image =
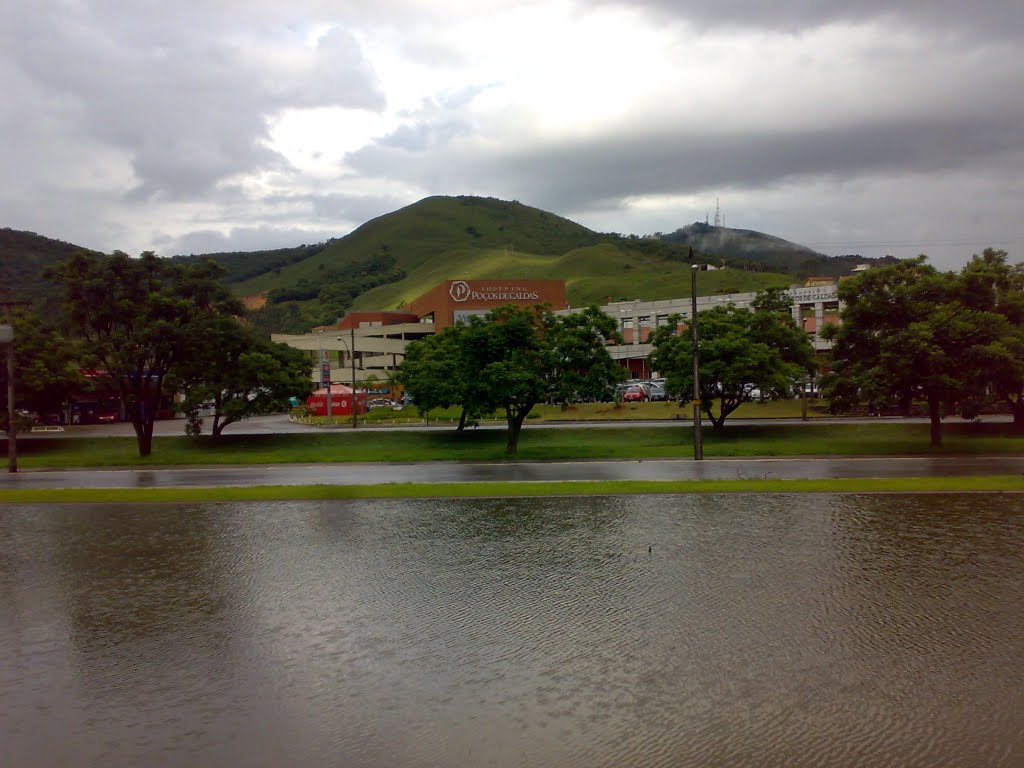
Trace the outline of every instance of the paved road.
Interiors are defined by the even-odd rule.
[[[232,466],[151,469],[30,471],[0,476],[0,489],[37,488],[145,488],[320,484],[363,485],[389,483],[423,483],[489,481],[551,481],[622,480],[891,478],[895,477],[1024,474],[1024,457],[993,456],[989,457],[905,457],[710,459],[700,462],[681,460],[531,462],[520,461],[480,463],[454,462]]]

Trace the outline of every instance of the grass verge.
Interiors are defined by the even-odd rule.
[[[492,461],[507,459],[504,430],[470,430],[461,434],[452,429],[413,431],[363,429],[306,433],[183,437],[156,437],[152,455],[140,459],[134,437],[63,438],[38,436],[19,441],[19,464],[26,469],[87,467],[317,463],[348,462],[418,462],[431,460]],[[704,430],[705,457],[845,456],[984,454],[1024,454],[1024,438],[1007,423],[951,423],[943,426],[944,446],[929,448],[929,425],[918,423],[823,424],[811,422],[799,425],[760,424],[749,426],[727,425],[724,431]],[[692,456],[692,427],[682,423],[670,426],[524,428],[515,458],[522,460],[556,460],[686,458]]]
[[[51,503],[249,502],[280,500],[318,500],[341,499],[517,497],[603,495],[707,493],[821,493],[1024,492],[1024,476],[966,476],[933,478],[922,477],[873,479],[865,478],[810,480],[644,481],[507,482],[417,484],[264,486],[196,488],[122,489],[40,489],[0,490],[0,504]]]

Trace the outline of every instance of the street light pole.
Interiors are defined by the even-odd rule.
[[[12,325],[0,325],[0,341],[5,342],[7,347],[7,403],[8,431],[7,435],[8,443],[8,473],[17,473],[17,454],[15,414],[14,400],[15,396],[14,372],[14,334]]]
[[[352,377],[352,428],[356,429],[358,425],[357,422],[357,407],[356,384],[355,344],[354,323],[350,329],[350,350]]]
[[[697,318],[697,273],[699,269],[699,265],[692,263],[693,255],[690,248],[691,274],[691,324],[693,371],[693,422],[694,460],[703,460],[702,428],[701,417],[701,400],[699,378],[699,338]]]
[[[321,385],[326,386],[326,415],[327,421],[329,424],[332,417],[332,378],[330,374],[331,368],[330,351],[323,349],[321,339],[320,360],[320,365]],[[327,355],[323,354],[326,350]]]
[[[358,425],[357,415],[356,374],[355,353],[355,342],[354,325],[350,330],[350,340],[346,343],[343,337],[337,337],[337,341],[346,345],[350,358],[352,383],[351,384],[352,418],[352,428],[356,429]]]

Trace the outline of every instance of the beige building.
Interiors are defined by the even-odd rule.
[[[508,303],[531,305],[555,298],[561,304],[555,308],[561,314],[572,312],[566,305],[564,281],[539,281],[507,280],[467,281],[448,280],[397,311],[355,312],[347,314],[336,326],[318,328],[307,335],[273,335],[273,340],[311,352],[312,380],[322,384],[329,369],[330,382],[352,385],[353,379],[362,386],[367,380],[377,380],[371,390],[387,396],[389,376],[400,367],[407,342],[429,335],[467,315],[480,314]],[[611,302],[600,309],[615,319],[624,339],[624,344],[609,346],[611,356],[628,370],[631,378],[646,379],[654,374],[648,362],[652,349],[649,338],[654,329],[667,323],[671,315],[678,314],[688,321],[691,309],[691,297],[667,300]],[[811,336],[816,351],[825,353],[831,346],[820,335],[826,325],[839,322],[839,306],[836,283],[816,279],[813,284],[789,288],[794,320]],[[758,294],[750,292],[697,297],[698,312],[726,303],[747,309]]]

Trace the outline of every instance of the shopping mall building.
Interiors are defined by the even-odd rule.
[[[273,340],[314,353],[313,380],[322,384],[329,376],[331,381],[351,385],[353,378],[360,384],[374,378],[377,383],[370,388],[385,397],[389,394],[388,377],[402,362],[406,345],[411,341],[422,338],[473,315],[484,315],[496,308],[510,304],[521,306],[548,305],[556,310],[567,310],[565,282],[560,280],[503,279],[499,280],[447,280],[395,311],[357,311],[346,314],[336,325],[317,328],[305,335],[273,335]]]
[[[396,311],[361,311],[348,313],[334,326],[320,327],[305,335],[273,335],[274,340],[311,352],[313,380],[319,383],[326,381],[349,385],[374,380],[370,391],[389,396],[388,376],[401,365],[406,345],[472,315],[481,315],[507,304],[522,306],[547,305],[560,314],[572,312],[566,300],[565,281],[504,279],[500,280],[447,280]],[[652,348],[648,338],[675,313],[688,320],[691,310],[691,297],[665,300],[611,302],[600,308],[617,321],[625,343],[608,347],[612,356],[629,371],[629,378],[646,379],[655,375],[648,364]],[[830,345],[819,335],[823,326],[840,321],[836,282],[814,279],[802,286],[789,289],[794,320],[810,335],[817,351],[824,352]],[[697,312],[728,303],[746,309],[755,298],[755,292],[697,297]]]

